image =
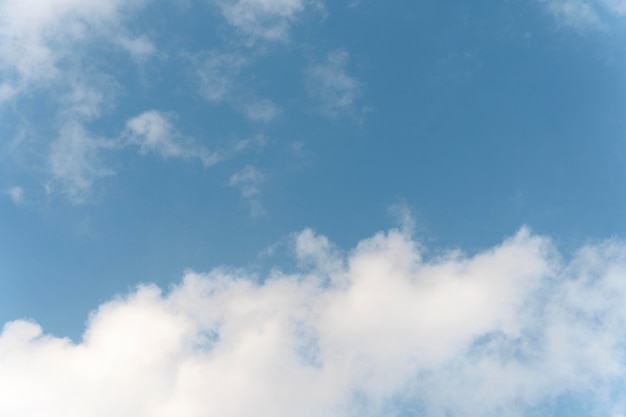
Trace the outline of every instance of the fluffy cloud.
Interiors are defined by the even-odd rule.
[[[329,117],[335,117],[354,114],[355,110],[354,105],[360,93],[360,84],[356,79],[348,74],[346,70],[349,60],[349,54],[344,50],[338,50],[328,54],[325,61],[313,65],[308,68],[307,74],[309,91],[313,99],[317,102],[317,106],[320,112]]]
[[[0,337],[0,414],[8,416],[92,417],[118,415],[142,417],[250,416],[260,414],[278,417],[331,415],[340,417],[398,415],[409,410],[425,416],[481,416],[522,415],[531,408],[550,404],[569,395],[591,404],[589,414],[618,415],[624,404],[622,382],[625,369],[626,315],[626,243],[614,241],[584,247],[567,262],[562,260],[549,240],[524,229],[498,246],[472,256],[452,252],[426,259],[421,245],[395,230],[365,239],[344,257],[326,238],[306,229],[294,241],[303,270],[293,275],[275,271],[264,279],[221,268],[204,275],[188,271],[181,282],[165,294],[153,285],[141,285],[136,291],[102,305],[91,315],[82,340],[78,343],[44,334],[37,324],[21,320],[7,323]]]
[[[183,136],[174,126],[172,122],[173,115],[154,110],[149,110],[127,121],[126,126],[125,136],[130,144],[138,145],[142,154],[154,153],[164,158],[199,158],[206,167],[216,163],[220,160],[220,156],[216,153],[211,153],[204,147]]]

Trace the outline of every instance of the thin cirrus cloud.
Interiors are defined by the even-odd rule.
[[[625,308],[626,286],[621,278],[626,270],[626,243],[619,241],[608,241],[583,247],[565,262],[551,241],[524,228],[501,244],[472,256],[452,252],[425,260],[425,247],[395,229],[363,240],[345,256],[324,237],[307,230],[296,236],[293,249],[302,262],[300,271],[288,275],[276,269],[262,280],[239,270],[218,269],[205,274],[186,272],[181,282],[166,293],[148,284],[104,304],[92,313],[81,342],[46,335],[34,322],[19,320],[5,324],[0,340],[0,414],[8,416],[93,417],[128,414],[137,417],[195,417],[213,415],[240,417],[262,414],[277,417],[334,415],[338,417],[402,415],[406,413],[434,416],[488,416],[517,415],[551,406],[564,396],[578,397],[588,414],[623,416],[626,399],[622,386],[626,355]]]

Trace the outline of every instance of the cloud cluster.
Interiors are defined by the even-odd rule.
[[[0,89],[0,99],[7,99],[27,88],[51,81],[58,81],[67,75],[65,65],[76,59],[81,48],[98,37],[104,38],[136,55],[149,54],[153,49],[149,41],[141,37],[134,37],[123,24],[125,18],[135,9],[144,5],[147,1],[141,0],[130,1],[112,0],[5,0],[0,3],[0,68],[4,76]]]
[[[1,110],[14,111],[15,129],[19,130],[18,123],[41,125],[40,131],[30,130],[27,146],[15,146],[16,154],[23,150],[29,157],[22,159],[25,169],[45,174],[43,182],[48,193],[65,194],[74,204],[88,201],[98,180],[115,174],[106,162],[106,155],[112,151],[125,151],[128,143],[137,145],[141,154],[152,154],[167,158],[199,159],[206,166],[216,163],[223,155],[209,151],[183,135],[173,125],[172,114],[149,110],[117,128],[125,132],[119,137],[95,130],[104,116],[115,115],[118,95],[126,93],[127,81],[116,77],[111,66],[102,65],[102,54],[115,54],[115,59],[132,59],[136,63],[145,63],[147,58],[156,56],[169,60],[176,56],[191,57],[192,71],[200,94],[211,103],[225,103],[253,123],[268,123],[280,116],[284,109],[269,98],[256,95],[253,86],[242,84],[242,70],[254,65],[254,56],[262,53],[258,46],[270,42],[287,42],[292,28],[308,10],[322,7],[321,0],[210,0],[202,5],[212,5],[231,29],[223,46],[212,51],[186,51],[169,54],[137,28],[146,8],[152,4],[152,0],[0,0],[0,102]],[[44,120],[34,121],[20,115],[20,106],[37,107],[32,103],[45,103],[48,110]],[[188,62],[176,62],[182,73],[189,68]],[[123,121],[130,115],[121,115]]]
[[[426,259],[424,247],[395,229],[364,240],[345,256],[324,237],[306,230],[295,238],[295,248],[302,269],[297,273],[287,275],[276,270],[263,279],[238,271],[219,269],[206,274],[187,272],[181,282],[165,294],[154,285],[141,285],[136,291],[103,304],[91,315],[83,339],[78,343],[44,334],[37,324],[21,320],[7,323],[0,337],[0,414],[4,416],[91,417],[121,415],[140,417],[244,417],[262,414],[277,417],[333,415],[338,417],[408,415],[447,416],[516,416],[569,395],[584,399],[591,414],[623,416],[626,327],[626,243],[611,241],[584,247],[567,262],[560,257],[550,240],[521,229],[515,236],[488,250],[469,256],[455,251]]]

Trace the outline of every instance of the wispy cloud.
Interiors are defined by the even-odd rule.
[[[246,117],[250,120],[258,122],[269,122],[277,118],[282,113],[282,109],[274,102],[268,99],[254,99],[241,103],[241,109]]]
[[[549,13],[551,13],[560,24],[579,28],[599,26],[601,22],[601,17],[597,14],[594,2],[582,0],[548,0],[545,4]]]
[[[14,186],[5,190],[6,195],[12,200],[15,205],[19,205],[22,204],[24,197],[24,190],[22,187],[18,186]]]
[[[565,262],[549,239],[522,230],[513,237],[488,250],[469,256],[454,252],[425,261],[421,244],[394,230],[365,239],[344,256],[325,238],[307,229],[295,239],[299,256],[315,260],[301,273],[288,275],[277,270],[262,280],[223,268],[206,274],[187,272],[181,283],[164,295],[155,285],[144,285],[127,295],[103,304],[91,315],[82,340],[77,343],[47,335],[33,322],[19,320],[5,324],[0,341],[0,414],[8,416],[91,416],[130,415],[142,417],[218,415],[247,416],[262,413],[276,417],[333,415],[338,417],[400,415],[411,409],[428,416],[479,416],[522,415],[571,395],[588,405],[591,415],[623,415],[626,400],[622,381],[626,366],[625,299],[626,243],[614,240],[583,247]]]
[[[238,54],[232,53],[221,53],[214,51],[197,57],[192,58],[200,87],[200,93],[208,100],[214,102],[221,102],[230,99],[238,76],[243,66],[246,64],[247,60]]]
[[[75,55],[77,51],[96,36],[101,36],[118,44],[131,53],[145,54],[149,48],[149,42],[145,37],[134,38],[123,24],[126,16],[146,2],[140,1],[127,2],[119,0],[106,1],[96,0],[87,2],[79,0],[8,0],[0,3],[0,66],[4,74],[2,87],[5,99],[30,86],[64,79],[66,69],[59,65],[60,61],[73,62],[67,58]]]
[[[605,28],[608,20],[626,15],[626,1],[622,0],[540,0],[548,12],[554,16],[558,23],[564,26],[580,29],[588,29],[593,28],[598,29]]]
[[[51,144],[48,156],[48,171],[51,177],[47,187],[49,192],[60,192],[67,195],[71,202],[78,204],[86,202],[91,194],[93,184],[97,180],[114,174],[113,170],[105,166],[102,160],[102,152],[117,147],[113,141],[93,136],[80,123],[70,122],[63,126],[57,139]]]
[[[123,136],[125,137],[128,143],[139,146],[140,153],[145,155],[152,153],[166,159],[171,158],[182,158],[186,159],[195,158],[199,159],[205,166],[210,166],[218,162],[221,158],[219,154],[215,152],[211,152],[206,148],[198,144],[193,140],[182,135],[174,126],[172,120],[174,116],[170,113],[166,113],[155,110],[150,110],[128,120],[126,124],[126,130]]]
[[[242,197],[249,202],[252,216],[257,217],[264,214],[265,211],[260,202],[259,197],[263,183],[266,181],[266,175],[253,166],[249,165],[232,175],[228,183],[229,186],[237,188],[240,192]]]
[[[328,54],[324,61],[310,66],[307,71],[307,80],[309,92],[311,96],[314,100],[319,111],[326,116],[333,118],[341,116],[354,115],[356,111],[355,106],[356,102],[360,95],[360,83],[352,76],[348,74],[347,69],[349,61],[349,54],[344,50],[337,50]]]
[[[47,115],[49,124],[41,128],[40,132],[57,132],[43,134],[37,140],[38,149],[28,151],[38,156],[45,155],[47,175],[46,188],[49,192],[66,194],[73,203],[87,202],[95,181],[115,173],[102,162],[103,151],[116,147],[115,143],[89,131],[87,122],[96,120],[115,107],[116,94],[121,90],[116,80],[96,65],[87,51],[94,43],[103,42],[126,51],[135,59],[143,59],[154,52],[155,48],[145,36],[134,34],[127,24],[130,16],[147,4],[148,0],[125,1],[117,0],[7,0],[0,3],[0,106],[10,101],[17,114],[22,113],[20,109],[21,99],[35,96],[43,102],[54,103],[55,112]],[[35,170],[41,168],[36,162],[28,161],[26,169]],[[30,124],[34,124],[33,120],[25,120]]]
[[[262,41],[287,41],[291,27],[298,19],[305,9],[315,6],[320,7],[321,1],[311,0],[214,0],[220,7],[227,21],[251,42]]]
[[[192,65],[194,66],[200,94],[207,100],[213,103],[227,103],[236,111],[242,114],[249,120],[256,122],[270,122],[280,115],[283,110],[271,100],[266,98],[257,98],[250,88],[241,85],[241,74],[244,68],[252,64],[250,57],[244,58],[242,54],[236,53],[226,53],[213,51],[209,53],[199,55],[191,58]]]

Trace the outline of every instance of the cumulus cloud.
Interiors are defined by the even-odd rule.
[[[360,84],[356,79],[348,74],[347,67],[349,60],[349,54],[344,50],[339,50],[329,53],[324,61],[310,66],[307,71],[307,81],[310,94],[317,104],[318,110],[323,114],[329,117],[335,117],[354,114],[355,110],[354,106],[360,94]]]
[[[252,165],[248,165],[241,170],[232,175],[228,183],[229,186],[237,188],[240,192],[242,197],[249,202],[252,216],[255,217],[259,216],[265,213],[259,199],[262,184],[266,181],[266,176],[260,171]]]
[[[286,274],[276,269],[265,278],[222,268],[205,274],[187,272],[182,281],[165,294],[154,285],[144,285],[99,307],[91,315],[84,336],[78,343],[45,334],[36,323],[20,320],[5,324],[0,340],[0,414],[8,416],[91,417],[118,415],[145,417],[251,416],[260,414],[278,417],[333,415],[338,417],[400,415],[408,410],[427,416],[515,416],[570,396],[590,404],[589,414],[617,415],[624,407],[623,377],[625,369],[626,323],[626,243],[612,240],[582,248],[566,262],[558,254],[550,240],[523,229],[499,245],[469,257],[457,251],[427,258],[421,245],[397,230],[374,235],[343,256],[326,238],[306,229],[294,241],[296,252],[308,266],[302,273]]]
[[[150,110],[128,120],[126,124],[126,130],[124,135],[129,143],[139,146],[140,153],[145,155],[151,153],[158,155],[165,159],[172,158],[198,158],[206,166],[213,165],[219,161],[220,157],[217,153],[213,153],[204,147],[197,144],[190,139],[183,136],[175,127],[172,121],[174,115],[154,110]]]

